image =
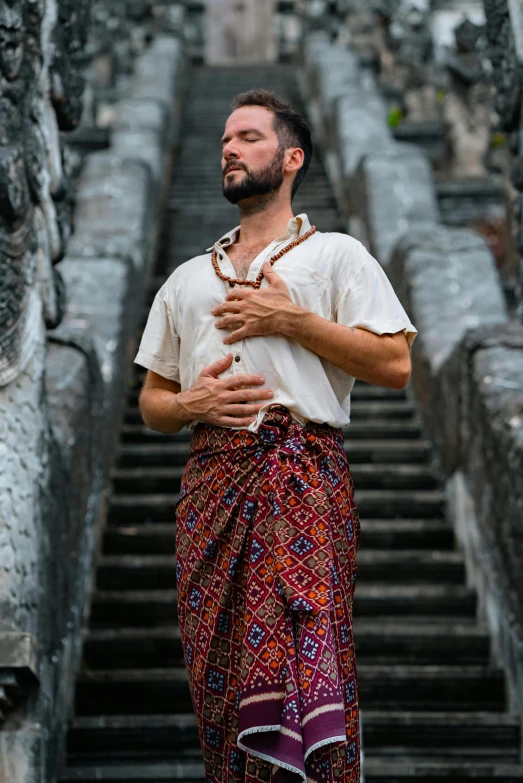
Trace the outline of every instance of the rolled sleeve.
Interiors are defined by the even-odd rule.
[[[336,321],[346,326],[364,328],[379,335],[404,331],[410,350],[418,332],[411,322],[396,294],[385,272],[377,260],[368,252],[364,246],[360,244],[360,253],[356,271],[345,288],[340,291],[336,311]]]
[[[166,288],[164,284],[157,293],[154,299],[134,362],[170,380],[180,382],[179,362],[180,356],[180,340],[175,328],[173,320],[166,297]]]

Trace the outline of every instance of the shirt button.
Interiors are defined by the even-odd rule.
[[[238,362],[242,359],[241,358],[240,355],[236,355],[235,357],[235,361]]]

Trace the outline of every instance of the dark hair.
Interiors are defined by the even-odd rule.
[[[301,148],[304,153],[304,161],[301,168],[297,172],[292,189],[291,198],[295,195],[296,191],[308,172],[310,166],[313,150],[313,146],[310,129],[300,114],[292,109],[289,105],[279,100],[271,91],[260,88],[254,88],[236,96],[231,103],[231,112],[246,106],[260,106],[266,108],[274,114],[273,127],[280,141],[280,145],[286,148],[292,146]]]

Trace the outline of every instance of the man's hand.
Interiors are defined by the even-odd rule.
[[[219,380],[218,375],[230,367],[233,357],[231,353],[225,358],[219,360],[202,370],[195,384],[191,389],[176,396],[176,403],[184,413],[186,421],[197,420],[220,426],[247,426],[252,423],[263,404],[253,404],[254,401],[271,399],[274,395],[272,391],[265,389],[253,389],[249,387],[262,384],[266,381],[262,376],[242,374]]]
[[[266,261],[263,266],[264,275],[269,283],[268,287],[261,289],[255,290],[250,287],[246,290],[236,286],[227,297],[226,301],[212,310],[212,315],[223,316],[214,325],[219,329],[234,329],[223,341],[227,345],[249,336],[273,334],[279,332],[282,320],[292,309],[297,309],[290,298],[288,289],[282,278],[274,271],[270,262]]]

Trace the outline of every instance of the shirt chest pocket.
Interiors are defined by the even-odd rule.
[[[315,270],[305,269],[301,269],[298,275],[293,275],[292,281],[288,284],[289,292],[293,301],[300,306],[325,318],[331,319],[331,310],[329,290],[329,280],[323,275]]]

